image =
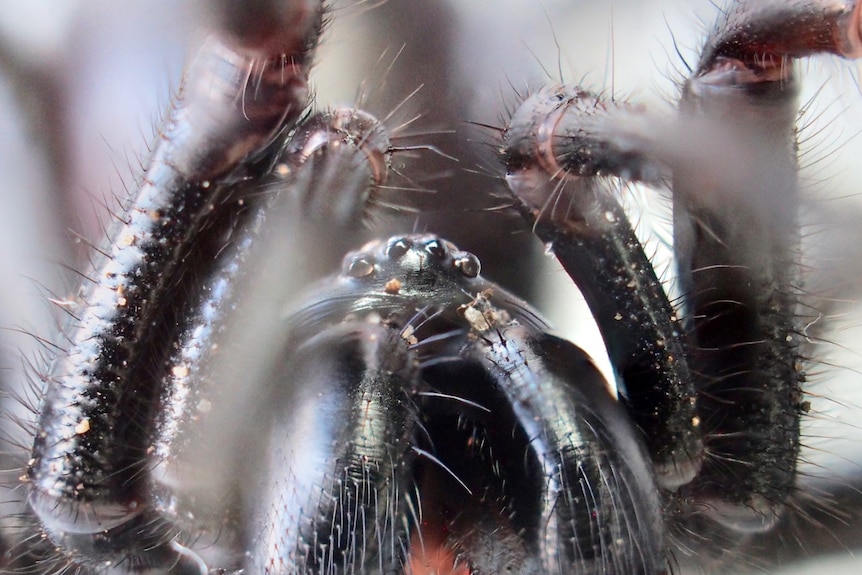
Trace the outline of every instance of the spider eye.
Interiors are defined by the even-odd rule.
[[[387,247],[386,254],[389,259],[395,261],[403,257],[413,246],[413,242],[406,238],[400,238],[396,239],[393,239]]]
[[[462,253],[455,254],[453,264],[466,278],[474,278],[478,276],[481,270],[481,264],[478,258],[474,254],[467,252],[460,252]]]
[[[444,244],[441,240],[437,239],[433,239],[426,242],[425,245],[427,252],[436,258],[441,259],[445,258],[447,254],[446,248]]]
[[[345,274],[350,277],[359,279],[367,277],[373,274],[375,269],[375,264],[374,259],[366,255],[359,255],[351,258],[348,262],[346,266]]]

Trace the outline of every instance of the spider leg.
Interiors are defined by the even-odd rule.
[[[806,409],[802,389],[805,378],[803,370],[798,250],[799,240],[799,192],[795,121],[799,110],[795,59],[824,51],[850,58],[862,57],[860,3],[804,1],[800,2],[737,2],[728,8],[709,40],[694,74],[684,86],[680,107],[684,134],[710,134],[708,142],[695,135],[688,148],[713,157],[710,162],[680,156],[673,162],[675,243],[690,330],[688,345],[694,369],[704,376],[698,404],[709,453],[701,476],[691,485],[689,493],[704,515],[733,531],[745,533],[768,530],[776,523],[794,489],[799,448],[799,422]],[[714,178],[717,170],[730,177]]]
[[[267,384],[253,384],[257,373],[262,381],[269,381],[265,366],[282,360],[274,357],[286,344],[287,334],[280,316],[269,322],[253,321],[257,337],[236,338],[237,317],[249,315],[255,303],[252,286],[268,283],[263,268],[272,267],[271,250],[279,251],[279,269],[291,271],[303,264],[298,257],[283,257],[284,244],[304,252],[301,239],[310,227],[321,226],[346,232],[365,222],[378,186],[387,180],[389,161],[388,135],[376,119],[357,109],[337,109],[314,115],[294,132],[273,162],[272,173],[250,186],[238,186],[233,195],[234,210],[225,211],[232,224],[214,251],[214,270],[199,283],[196,298],[177,321],[181,328],[160,385],[158,405],[149,453],[154,465],[150,473],[153,495],[160,514],[202,538],[208,525],[223,525],[211,546],[236,546],[239,526],[225,518],[243,515],[231,500],[246,477],[232,471],[243,463],[226,464],[233,453],[245,451],[236,447],[251,426],[228,423],[237,420],[234,414],[252,409]],[[284,281],[279,270],[276,286],[266,285],[263,291],[296,291],[299,281]],[[241,557],[242,550],[234,547],[233,557]],[[272,351],[254,353],[254,346]],[[190,526],[184,517],[195,517]]]
[[[446,465],[448,472],[438,472],[437,493],[447,493],[441,505],[438,494],[422,492],[427,501],[422,524],[442,522],[459,556],[480,572],[591,573],[662,573],[666,567],[661,532],[660,503],[639,438],[587,354],[570,343],[514,323],[489,332],[461,353],[460,362],[440,364],[422,371],[426,383],[442,395],[424,398],[420,412],[438,458]]]
[[[255,511],[254,526],[248,533],[252,573],[314,573],[393,572],[405,561],[409,493],[402,492],[412,472],[411,440],[417,420],[413,400],[418,384],[418,362],[397,330],[369,323],[344,323],[329,328],[298,346],[285,361],[273,399],[267,401],[271,429],[260,452],[266,454],[262,483],[246,494]]]
[[[683,517],[712,524],[689,528],[690,533],[720,532],[730,540],[770,529],[777,523],[794,488],[799,447],[799,421],[805,411],[796,251],[799,242],[798,193],[795,124],[798,108],[794,59],[822,52],[853,58],[860,57],[860,4],[813,1],[795,2],[736,2],[724,13],[681,97],[679,115],[672,118],[592,98],[593,110],[561,89],[553,96],[581,116],[570,121],[568,109],[525,119],[513,117],[507,158],[510,184],[522,211],[582,288],[599,322],[614,363],[623,376],[621,396],[631,405],[632,385],[624,376],[627,355],[614,352],[619,343],[610,309],[625,314],[619,301],[634,301],[647,295],[612,296],[615,284],[639,286],[639,264],[629,267],[630,257],[640,261],[643,252],[627,231],[602,223],[619,217],[583,179],[608,175],[655,184],[671,180],[674,205],[674,244],[683,294],[684,335],[673,338],[658,332],[625,349],[630,354],[670,340],[680,343],[670,355],[686,363],[697,389],[695,395],[678,394],[670,383],[666,389],[672,403],[693,403],[694,412],[681,408],[703,439],[705,454],[699,474],[677,491]],[[584,237],[603,234],[605,242],[623,246],[609,261],[617,262],[618,275],[604,279],[581,251]],[[653,404],[634,405],[633,415],[648,435],[657,432],[642,423]],[[659,293],[659,304],[637,304],[676,317]],[[572,179],[594,205],[567,190]],[[656,284],[651,278],[645,290],[650,295]],[[611,251],[604,247],[597,252],[602,259]],[[585,211],[601,210],[591,219]]]
[[[612,364],[617,372],[619,395],[644,433],[660,485],[670,489],[689,482],[700,470],[703,454],[696,413],[694,380],[687,363],[680,323],[614,192],[612,179],[597,175],[612,174],[641,179],[657,179],[663,168],[635,150],[608,150],[606,144],[589,130],[607,120],[608,105],[590,93],[561,87],[547,87],[525,101],[509,122],[505,135],[504,160],[508,170],[507,180],[521,212],[533,226],[534,233],[548,245],[581,290],[602,333]]]
[[[174,329],[186,298],[177,285],[206,271],[216,260],[205,239],[215,245],[225,231],[222,207],[230,206],[234,184],[267,169],[266,151],[275,137],[299,119],[308,102],[307,65],[321,26],[322,10],[319,3],[296,2],[250,11],[267,25],[237,28],[235,19],[226,17],[227,28],[212,34],[187,68],[185,78],[135,196],[115,228],[104,262],[98,265],[83,288],[69,331],[69,348],[54,361],[45,377],[47,388],[28,472],[30,486],[29,503],[51,541],[67,558],[95,565],[109,563],[129,571],[154,566],[184,570],[191,555],[175,546],[175,530],[151,512],[144,480],[148,421],[155,404],[159,380],[150,373],[173,334],[155,333],[153,325]],[[192,572],[200,566],[191,560]]]

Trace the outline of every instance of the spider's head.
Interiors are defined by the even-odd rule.
[[[476,256],[435,235],[401,235],[385,240],[371,242],[344,257],[341,272],[314,285],[298,305],[288,313],[288,322],[297,334],[325,323],[361,318],[367,321],[377,322],[384,317],[388,321],[407,322],[421,310],[452,310],[453,315],[462,306],[469,306],[481,293],[486,300],[493,285],[480,276],[480,262]]]
[[[376,241],[365,245],[358,251],[348,254],[344,259],[341,276],[344,281],[363,286],[364,291],[394,295],[422,295],[426,297],[453,289],[457,292],[475,292],[475,283],[479,282],[480,262],[476,256],[435,235],[407,235],[393,237],[385,241]]]

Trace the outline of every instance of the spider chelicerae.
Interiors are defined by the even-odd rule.
[[[585,354],[555,335],[529,304],[481,278],[478,258],[433,234],[401,233],[347,255],[340,275],[315,284],[299,298],[296,271],[327,267],[324,241],[387,207],[406,208],[404,195],[425,187],[411,174],[413,158],[443,153],[387,130],[372,117],[348,108],[306,117],[308,51],[316,45],[322,13],[316,2],[260,3],[259,12],[225,3],[220,23],[188,68],[177,102],[160,130],[149,167],[114,217],[110,238],[83,273],[81,291],[48,296],[70,319],[33,367],[35,399],[8,383],[13,399],[38,411],[23,427],[36,443],[17,471],[3,533],[8,569],[105,571],[392,572],[662,572],[690,562],[720,566],[733,552],[755,559],[769,532],[788,538],[782,522],[838,517],[830,534],[855,517],[835,504],[839,489],[810,503],[798,489],[799,420],[812,409],[802,389],[814,324],[829,310],[822,295],[813,314],[801,276],[795,143],[796,72],[789,59],[825,50],[856,57],[859,23],[850,4],[751,2],[729,6],[683,88],[679,114],[645,110],[593,92],[559,86],[533,90],[496,131],[511,196],[497,196],[497,208],[520,213],[579,284],[605,337],[620,392],[615,402]],[[621,210],[617,177],[671,189],[680,299],[672,307]],[[440,189],[432,204],[463,200]]]

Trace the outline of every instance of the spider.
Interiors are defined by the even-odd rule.
[[[113,209],[116,222],[72,296],[49,295],[68,323],[29,370],[37,384],[21,391],[6,381],[13,405],[32,405],[34,417],[10,414],[7,441],[16,447],[14,421],[30,436],[24,463],[13,447],[5,459],[13,471],[1,529],[6,572],[123,572],[662,573],[694,565],[720,568],[731,557],[755,558],[797,535],[792,520],[823,522],[834,537],[857,518],[835,502],[857,498],[838,489],[808,502],[799,469],[800,422],[812,408],[803,392],[809,340],[817,337],[800,275],[795,126],[797,70],[788,60],[823,50],[857,58],[859,17],[851,2],[739,2],[722,13],[683,89],[678,112],[651,111],[589,90],[558,85],[532,90],[496,131],[509,190],[501,207],[521,215],[580,287],[603,334],[619,389],[616,399],[587,354],[556,334],[528,303],[481,276],[479,258],[435,233],[400,232],[368,243],[344,257],[341,272],[300,290],[297,269],[327,268],[328,251],[344,249],[326,230],[349,230],[406,188],[419,189],[411,159],[437,150],[388,133],[374,117],[351,108],[306,114],[308,64],[326,13],[318,2],[304,1],[222,5],[215,29],[188,65],[180,96],[160,129],[149,167],[135,182],[131,200]],[[671,189],[679,301],[671,302],[617,199],[630,181]],[[248,60],[246,50],[263,50],[264,58]]]

